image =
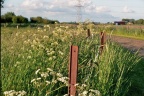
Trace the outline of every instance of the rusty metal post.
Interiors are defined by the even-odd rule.
[[[77,78],[78,64],[78,46],[71,46],[70,49],[70,57],[69,72],[69,83],[68,92],[69,96],[76,96],[76,86]]]
[[[100,49],[100,53],[101,55],[104,47],[104,42],[105,34],[106,33],[102,32],[100,34],[100,43],[101,41]]]
[[[90,37],[91,36],[90,29],[88,29],[87,32],[87,37]]]

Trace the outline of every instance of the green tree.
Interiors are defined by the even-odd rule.
[[[39,16],[37,18],[37,23],[43,23],[43,18]]]
[[[48,20],[45,18],[44,20],[43,18],[43,23],[46,24],[48,24]]]
[[[35,17],[30,17],[30,22],[33,23],[37,23],[37,18]]]
[[[12,21],[14,23],[18,23],[18,20],[16,16],[13,16]]]
[[[28,23],[28,18],[24,17],[20,15],[18,16],[13,16],[12,20],[14,24],[15,23]]]
[[[136,20],[136,24],[144,24],[144,19],[138,19],[140,20]]]
[[[12,23],[12,20],[13,16],[16,16],[14,12],[6,12],[8,13],[4,14],[5,21],[8,23]]]

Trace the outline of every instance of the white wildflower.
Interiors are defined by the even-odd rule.
[[[4,94],[6,96],[22,96],[26,95],[26,92],[22,90],[23,91],[20,91],[16,92],[15,90],[11,90],[9,91],[5,91]]]
[[[16,37],[17,36],[20,34],[16,33]]]
[[[101,91],[97,90],[90,89],[89,91],[93,92],[99,96],[100,96],[100,92]]]
[[[87,85],[86,84],[82,84],[82,87],[86,87]]]
[[[58,42],[55,42],[52,44],[57,45],[58,45]]]
[[[22,96],[26,95],[26,93],[23,89],[22,91],[17,92],[20,94],[17,96]]]
[[[36,40],[33,40],[33,44],[37,44]]]
[[[45,81],[47,86],[48,85],[52,82],[48,81]]]
[[[45,28],[44,31],[47,31]]]
[[[39,68],[35,73],[37,75],[40,70]]]
[[[41,78],[37,78],[36,80],[41,80]]]
[[[53,56],[53,59],[56,59],[56,56]]]
[[[57,80],[52,80],[52,83],[56,84],[57,82]]]
[[[49,77],[48,73],[44,72],[42,74],[41,72],[41,77],[45,77],[45,79],[48,75]]]
[[[59,77],[60,77],[64,76],[60,73],[55,74]]]
[[[50,68],[47,68],[48,71],[54,71]]]
[[[63,52],[59,51],[57,52],[61,55],[63,55]]]
[[[53,70],[52,72],[51,70],[50,75],[55,75],[56,74]]]
[[[85,96],[87,95],[88,91],[83,91],[82,95],[83,94]]]
[[[32,45],[30,46],[33,48],[36,46]]]
[[[50,61],[54,58],[51,57],[50,56],[48,60]]]
[[[80,84],[77,83],[73,86],[78,86]]]
[[[43,39],[48,39],[49,37],[48,36],[44,36]]]
[[[68,78],[66,77],[60,77],[62,78],[57,78],[57,80],[62,82],[67,85],[68,85]]]
[[[55,52],[56,51],[52,51],[51,54],[54,54]]]
[[[49,27],[51,26],[47,25],[48,28],[51,28]]]
[[[35,81],[36,81],[36,79],[32,79],[31,82],[31,83]]]

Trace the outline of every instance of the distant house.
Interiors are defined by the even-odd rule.
[[[123,21],[116,21],[115,20],[114,25],[126,25],[127,22]]]

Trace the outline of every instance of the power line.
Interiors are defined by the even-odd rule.
[[[77,20],[76,20],[78,23],[82,22],[82,9],[83,5],[82,7],[82,1],[81,0],[77,0],[78,2],[76,6],[75,6],[77,9]]]

